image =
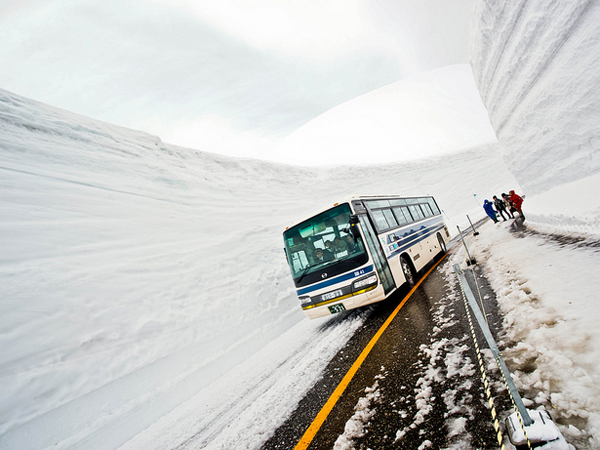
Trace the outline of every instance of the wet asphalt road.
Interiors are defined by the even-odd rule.
[[[348,435],[355,449],[408,449],[429,448],[492,449],[498,446],[486,397],[460,288],[450,263],[447,258],[427,277],[402,308],[378,341],[310,443],[309,449],[331,449],[353,415],[358,402],[368,403],[368,417],[362,419],[363,431]],[[322,326],[343,326],[344,321],[355,314],[368,314],[365,324],[329,364],[322,379],[308,392],[295,411],[264,445],[263,449],[293,449],[359,355],[386,320],[409,292],[403,288],[383,303],[342,314]],[[468,278],[477,277],[491,329],[495,335],[500,321],[497,317],[495,297],[476,266]],[[511,411],[497,370],[487,374],[493,385],[497,411]],[[479,332],[479,347],[488,348]]]

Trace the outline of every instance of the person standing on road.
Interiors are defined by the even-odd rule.
[[[525,220],[525,217],[522,211],[522,207],[523,199],[522,197],[516,194],[514,190],[510,190],[512,191],[509,191],[510,197],[510,199],[513,204],[515,208],[519,213],[522,219]]]
[[[514,206],[510,199],[509,195],[505,193],[502,193],[501,196],[502,198],[505,202],[508,208],[508,213],[510,214],[511,218],[514,218],[514,212],[518,212],[517,211]]]
[[[506,203],[501,199],[494,195],[493,197],[494,203],[496,210],[503,219],[505,221],[507,221],[509,214],[506,208]],[[504,214],[505,212],[507,216],[505,219]]]
[[[494,223],[498,223],[498,221],[496,217],[496,212],[493,208],[492,202],[488,202],[490,201],[486,199],[484,201],[484,205],[483,207],[487,214],[494,222]]]

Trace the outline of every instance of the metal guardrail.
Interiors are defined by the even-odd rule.
[[[475,298],[469,286],[464,273],[458,264],[454,264],[453,268],[459,277],[467,301],[487,342],[489,347],[497,361],[505,379],[506,384],[514,403],[522,418],[524,426],[530,426],[532,421],[519,393],[512,379],[512,377],[504,361],[493,336]]]
[[[472,268],[476,263],[475,259],[471,257],[462,233],[459,227],[457,226],[461,240],[468,258],[465,262],[471,271],[481,302],[481,309],[472,291],[466,278],[465,273],[457,263],[453,265],[461,286],[467,315],[484,384],[485,390],[491,410],[498,441],[501,449],[505,449],[504,442],[487,377],[486,372],[470,312],[474,315],[481,331],[501,370],[511,400],[516,411],[506,419],[506,427],[510,443],[507,447],[514,449],[552,448],[554,450],[567,450],[571,448],[567,443],[547,411],[527,410],[504,361],[489,327],[484,313],[483,302],[477,281]]]

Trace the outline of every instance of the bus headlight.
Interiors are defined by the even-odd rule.
[[[377,284],[378,280],[376,275],[375,273],[371,273],[365,277],[358,280],[353,283],[353,290],[354,292],[366,289]]]
[[[311,300],[309,296],[302,296],[298,298],[300,299],[299,300],[301,304],[301,305],[305,305],[309,303],[310,303]]]

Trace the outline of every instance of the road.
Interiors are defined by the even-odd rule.
[[[369,319],[328,365],[321,380],[308,392],[295,411],[264,445],[262,449],[332,449],[337,439],[339,448],[378,449],[461,448],[493,449],[498,447],[473,341],[459,284],[447,257],[423,281],[409,298],[407,288],[397,292],[386,301],[371,307]],[[490,326],[494,334],[500,322],[496,316],[495,297],[476,265],[473,271],[479,284]],[[492,382],[497,411],[511,411],[497,370],[488,370],[487,376]],[[361,364],[355,362],[378,331],[404,300],[404,303]],[[344,378],[353,366],[358,368],[337,400],[330,399]],[[350,311],[323,326],[331,326],[347,319],[358,312]],[[490,366],[491,358],[484,353],[485,366]],[[487,347],[478,332],[480,348]],[[332,407],[328,414],[322,411],[323,406]],[[326,414],[324,421],[317,423]]]

